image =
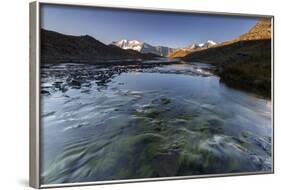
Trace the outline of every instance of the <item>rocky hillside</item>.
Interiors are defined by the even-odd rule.
[[[260,18],[262,19],[258,20],[255,26],[249,30],[250,31],[246,33],[235,39],[234,41],[251,40],[269,39],[271,39],[271,20],[267,18]]]
[[[218,66],[217,73],[225,83],[231,86],[244,89],[250,91],[269,97],[271,94],[271,57],[271,20],[268,18],[262,18],[246,33],[221,45],[215,46],[204,50],[188,53],[183,59],[187,61],[198,61],[213,64]]]
[[[41,63],[54,63],[69,62],[73,62],[80,63],[78,62],[89,63],[95,63],[101,61],[116,59],[144,59],[153,57],[155,55],[149,54],[142,54],[136,51],[132,50],[124,50],[120,48],[113,45],[106,45],[92,37],[87,35],[83,36],[75,36],[67,35],[47,30],[41,29]]]

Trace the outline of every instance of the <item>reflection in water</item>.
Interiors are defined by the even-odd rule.
[[[100,66],[83,64],[67,64],[45,65],[41,69],[42,86],[41,90],[42,98],[42,180],[44,184],[56,183],[85,182],[90,181],[190,175],[261,171],[270,171],[272,166],[271,151],[271,102],[227,87],[220,83],[217,76],[212,75],[210,66],[203,64],[195,63],[193,64],[176,64],[163,66],[155,65]]]

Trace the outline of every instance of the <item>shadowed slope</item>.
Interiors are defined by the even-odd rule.
[[[93,63],[104,60],[121,59],[131,59],[148,58],[153,57],[153,55],[143,54],[133,50],[124,50],[120,48],[113,45],[106,45],[92,37],[87,35],[83,36],[76,36],[66,35],[51,31],[41,29],[41,61],[44,63],[72,62],[78,62]]]

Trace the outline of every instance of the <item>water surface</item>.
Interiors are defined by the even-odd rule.
[[[212,74],[212,66],[200,63],[189,64],[151,65],[110,66],[81,64],[44,64],[41,70],[42,118],[42,126],[41,130],[42,138],[42,172],[41,177],[43,184],[65,183],[144,178],[209,174],[262,171],[271,171],[272,166],[271,151],[271,101],[227,87],[219,81],[218,77]]]

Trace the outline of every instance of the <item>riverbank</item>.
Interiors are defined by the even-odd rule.
[[[267,40],[256,40],[242,41],[227,45],[207,49],[207,50],[195,52],[190,54],[183,58],[183,60],[188,61],[196,61],[211,64],[217,66],[216,74],[221,77],[221,81],[230,86],[236,88],[255,93],[269,99],[271,98],[271,39]]]

